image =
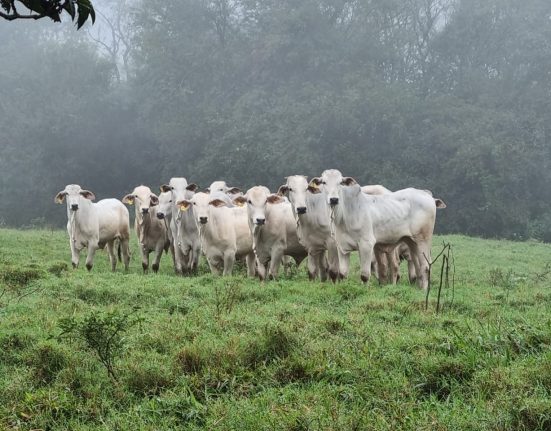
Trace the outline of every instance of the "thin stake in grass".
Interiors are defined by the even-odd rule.
[[[428,310],[428,306],[430,293],[432,284],[431,279],[432,271],[432,267],[442,256],[442,262],[440,270],[440,276],[437,294],[436,310],[437,314],[441,311],[441,293],[443,285],[447,290],[450,285],[449,277],[450,275],[450,257],[452,260],[453,273],[452,278],[452,295],[454,295],[455,266],[455,262],[453,258],[452,247],[450,243],[443,243],[443,248],[435,258],[430,262],[425,254],[423,255],[429,266],[428,279],[428,283],[425,300],[425,310]]]

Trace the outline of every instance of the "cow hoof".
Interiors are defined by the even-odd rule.
[[[316,274],[314,273],[308,272],[308,276],[310,281],[314,281],[316,277]]]
[[[75,269],[78,267],[78,264],[73,262],[72,263],[72,268]]]
[[[148,264],[144,263],[142,263],[143,272],[146,273],[148,269]]]
[[[346,277],[343,273],[339,273],[338,277],[340,280],[344,280]]]
[[[368,283],[369,279],[369,277],[364,275],[361,275],[361,281],[364,283]]]
[[[156,273],[157,273],[159,269],[159,265],[157,264],[153,264],[152,266],[152,270]]]
[[[334,283],[336,282],[339,276],[339,274],[337,272],[329,270],[328,272],[329,276]]]
[[[93,266],[92,264],[88,263],[86,265],[87,270],[90,271],[91,271],[91,270]]]
[[[412,284],[412,285],[416,284],[417,280],[417,277],[412,277],[410,280],[410,284]]]

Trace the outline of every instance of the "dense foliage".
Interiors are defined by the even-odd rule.
[[[65,213],[53,205],[53,195],[67,183],[76,182],[104,197],[120,197],[142,181],[154,189],[172,176],[185,176],[204,187],[217,178],[245,188],[258,183],[277,188],[287,174],[319,175],[324,168],[335,167],[365,183],[380,183],[394,189],[412,186],[431,189],[449,205],[440,215],[439,229],[478,235],[551,240],[551,173],[550,166],[551,90],[551,3],[546,0],[263,0],[144,0],[123,11],[123,20],[111,19],[114,38],[126,43],[124,65],[114,48],[106,51],[84,35],[77,40],[42,30],[2,28],[1,57],[13,59],[0,65],[3,92],[0,101],[0,127],[3,141],[0,147],[0,216],[7,225],[61,224]],[[44,37],[35,44],[38,30]]]
[[[0,0],[0,17],[8,21],[28,19],[36,20],[48,17],[55,22],[61,22],[61,15],[66,14],[74,21],[76,18],[77,27],[81,28],[88,19],[95,22],[95,12],[92,3],[88,0]],[[25,12],[20,12],[20,7],[25,9]]]

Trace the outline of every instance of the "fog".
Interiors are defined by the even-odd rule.
[[[59,227],[66,221],[65,208],[53,204],[56,193],[72,182],[94,192],[98,199],[109,197],[121,198],[138,184],[146,184],[154,190],[174,176],[182,176],[204,188],[217,178],[244,189],[260,183],[275,190],[289,174],[319,175],[325,168],[337,168],[362,184],[382,184],[394,190],[411,186],[431,190],[449,206],[439,213],[438,231],[487,236],[551,241],[551,43],[551,3],[547,0],[146,0],[95,0],[97,24],[86,23],[79,31],[69,19],[57,24],[49,20],[0,22],[0,225],[23,227]]]

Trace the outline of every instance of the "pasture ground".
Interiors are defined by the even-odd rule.
[[[435,314],[435,293],[431,297],[428,311],[424,307],[424,293],[406,284],[405,277],[399,286],[360,285],[356,261],[351,279],[339,284],[308,282],[304,266],[277,281],[262,284],[239,275],[226,279],[210,277],[203,265],[199,277],[183,278],[173,275],[169,256],[163,257],[160,274],[142,275],[135,237],[130,273],[109,273],[106,252],[97,253],[94,271],[71,270],[67,236],[63,231],[21,231],[2,229],[0,233],[0,348],[0,430],[166,430],[179,429],[240,430],[492,430],[551,429],[551,267],[551,246],[533,242],[519,243],[452,236],[435,237],[434,251],[440,250],[443,239],[453,245],[456,267],[454,296],[451,289],[443,291],[443,312]],[[102,364],[98,351],[108,356]],[[60,336],[63,330],[71,332],[73,336]]]

